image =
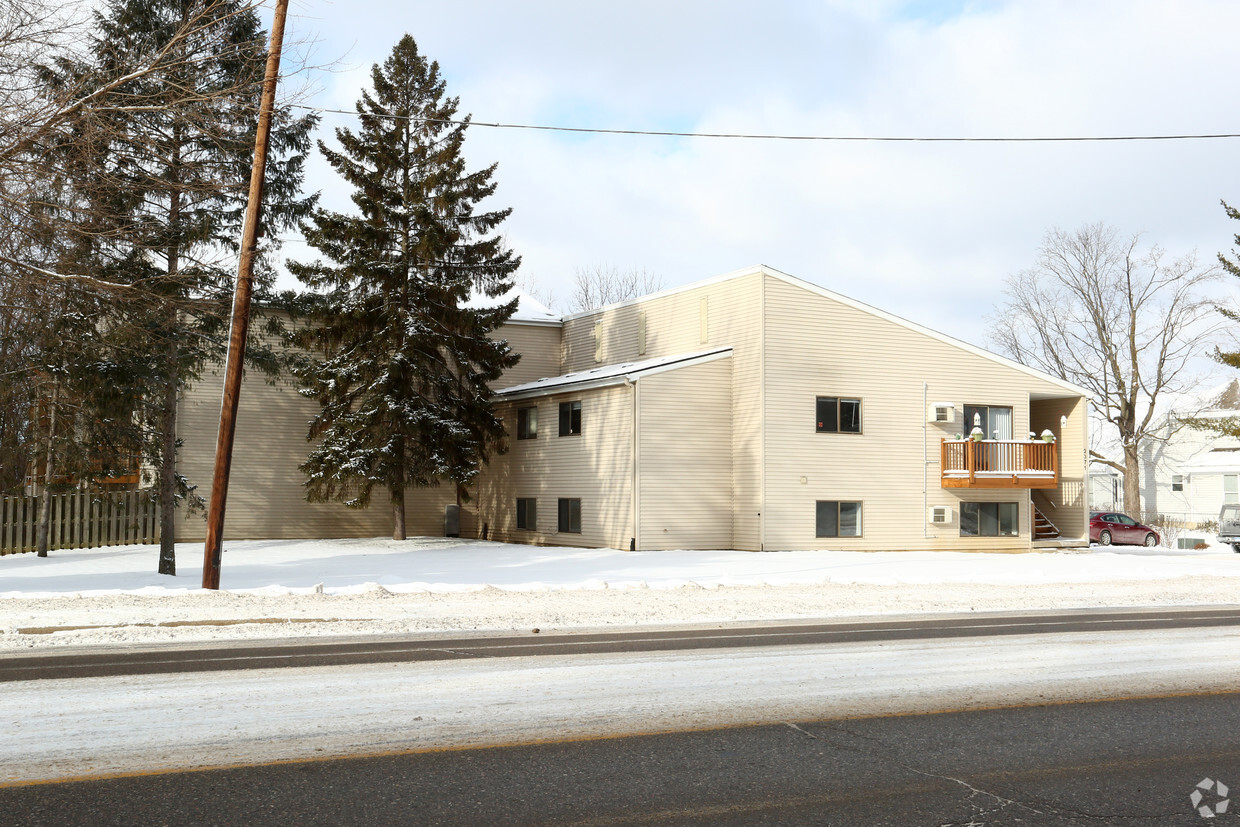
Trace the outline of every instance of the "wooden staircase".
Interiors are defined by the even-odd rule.
[[[1033,540],[1045,540],[1060,538],[1060,532],[1056,526],[1045,516],[1035,503],[1033,506],[1034,524],[1033,535]]]

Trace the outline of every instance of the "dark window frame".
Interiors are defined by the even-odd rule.
[[[517,409],[517,436],[518,440],[536,439],[538,434],[538,405],[522,407]],[[531,420],[531,411],[532,413],[532,423]]]
[[[835,501],[815,501],[815,538],[858,538],[863,536],[862,507],[862,501]],[[841,527],[844,523],[843,506],[851,507],[852,513],[852,522],[855,528],[855,533],[841,534]],[[833,508],[834,514],[829,513]]]
[[[537,531],[537,498],[516,498],[516,528],[519,530]]]
[[[558,437],[580,435],[582,430],[582,400],[573,400],[559,403]]]
[[[960,537],[1016,537],[1020,535],[1020,502],[960,502]],[[1011,530],[1004,531],[1005,522]],[[986,530],[993,526],[993,532]]]
[[[578,534],[582,533],[581,524],[581,498],[559,498],[557,505],[557,528],[560,533],[573,533]]]
[[[1014,440],[1016,436],[1014,429],[1016,408],[1010,405],[995,405],[969,404],[965,403],[962,408],[962,423],[963,429],[962,433],[966,436],[970,434],[974,425],[968,413],[971,409],[974,414],[980,413],[984,415],[985,420],[982,424],[983,436],[984,440],[991,440],[995,438],[991,411],[1006,411],[1009,426],[1014,430],[1007,436],[998,436],[1000,440]]]
[[[815,404],[815,433],[824,433],[862,434],[863,430],[862,425],[862,415],[863,401],[860,397],[817,396]]]

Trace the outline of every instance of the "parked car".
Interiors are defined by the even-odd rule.
[[[1145,525],[1122,513],[1114,512],[1092,512],[1090,518],[1090,540],[1104,546],[1115,544],[1142,545],[1153,548],[1161,543],[1161,537],[1157,530]]]
[[[1231,544],[1235,552],[1240,553],[1240,505],[1234,504],[1226,504],[1221,507],[1218,524],[1218,538],[1221,543]]]

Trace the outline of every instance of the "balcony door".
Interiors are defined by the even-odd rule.
[[[985,439],[1013,440],[1013,409],[1010,407],[963,405],[965,436],[969,436],[975,426],[981,428]]]
[[[964,405],[964,424],[970,434],[974,427],[980,427],[986,440],[1012,440],[1012,411],[1011,407]],[[1013,470],[1011,454],[997,445],[977,445],[973,448],[978,454],[974,465],[980,470],[1005,472]]]

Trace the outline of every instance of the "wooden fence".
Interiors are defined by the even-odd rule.
[[[147,490],[103,493],[77,492],[51,495],[51,514],[49,536],[49,549],[65,549],[159,542],[159,524],[158,503]],[[0,555],[36,551],[42,496],[28,497],[0,497]]]

